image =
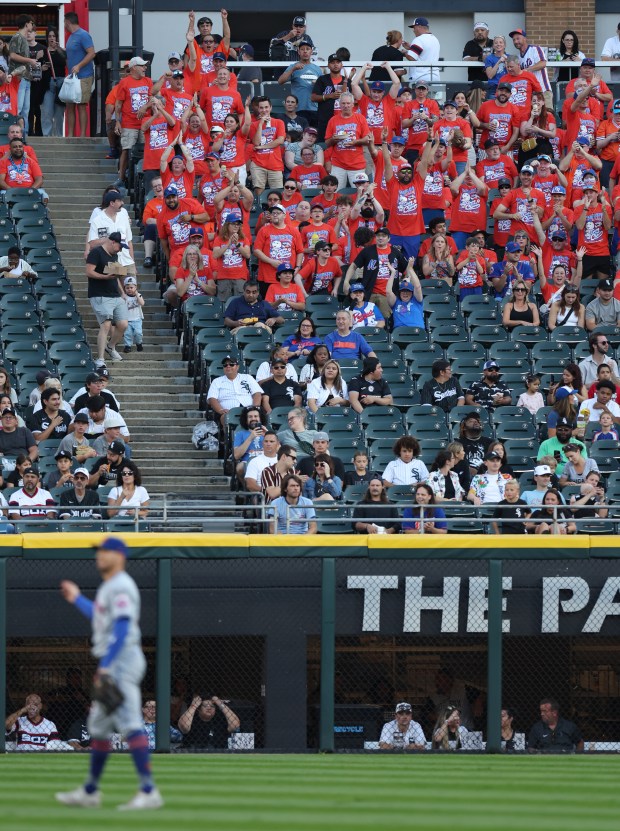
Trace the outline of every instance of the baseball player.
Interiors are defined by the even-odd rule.
[[[99,782],[111,748],[110,734],[117,731],[124,735],[138,774],[140,785],[139,791],[127,804],[119,806],[120,810],[154,809],[163,806],[163,800],[151,777],[150,759],[147,736],[143,726],[140,685],[145,671],[146,663],[141,646],[141,634],[139,626],[140,596],[135,582],[125,571],[128,548],[120,538],[107,537],[96,548],[96,565],[104,583],[99,588],[94,602],[85,598],[76,584],[70,581],[61,581],[61,593],[66,600],[75,605],[80,612],[92,621],[92,653],[99,661],[94,683],[94,701],[88,719],[88,729],[92,739],[89,775],[85,784],[73,791],[57,793],[55,798],[64,804],[90,808],[98,807],[101,802]]]

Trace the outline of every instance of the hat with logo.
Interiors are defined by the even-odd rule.
[[[399,292],[408,291],[408,292],[412,292],[414,291],[414,287],[411,283],[407,281],[404,281],[400,283],[399,288]]]
[[[313,441],[329,441],[329,435],[327,432],[323,431],[318,431],[315,435]]]
[[[551,468],[547,465],[537,465],[534,469],[534,476],[541,476],[552,475]]]
[[[376,236],[381,235],[391,236],[390,232],[388,228],[384,226],[376,230],[375,234]]]
[[[278,204],[273,205],[270,210],[272,214],[275,211],[282,212],[280,213],[286,214],[287,212],[285,207],[278,203]]]
[[[182,58],[180,53],[176,51],[173,51],[169,53],[167,60],[169,61],[174,60],[178,60],[179,62]]]
[[[218,160],[220,159],[220,154],[215,151],[210,151],[209,153],[205,154],[205,160],[209,159]]]
[[[338,62],[342,62],[342,60],[338,55],[337,53],[333,53],[328,56],[328,63],[337,61]]]
[[[66,450],[61,450],[56,453],[54,458],[57,460],[63,458],[68,459],[72,459],[72,453]]]
[[[524,37],[527,37],[526,31],[521,28],[519,28],[514,30],[509,33],[509,37],[513,38],[516,35],[520,35]]]
[[[114,440],[108,445],[107,450],[111,453],[117,455],[124,454],[125,450],[125,445],[122,441],[118,440]]]
[[[364,292],[364,285],[361,283],[357,282],[350,285],[349,292],[350,294],[354,292]]]
[[[222,222],[226,223],[227,222],[242,222],[242,215],[240,211],[236,210],[230,210],[222,215]]]
[[[87,468],[83,467],[78,467],[73,473],[74,477],[78,475],[79,474],[86,476],[86,478],[90,478],[90,474]]]
[[[131,59],[128,64],[129,68],[132,68],[136,66],[144,66],[148,65],[148,61],[147,61],[140,57],[136,56]]]
[[[491,147],[496,146],[500,146],[500,142],[495,138],[490,138],[485,141],[484,146],[485,149],[489,149]]]
[[[224,133],[224,128],[219,125],[215,124],[210,127],[210,133]],[[219,159],[219,154],[218,157]]]
[[[213,55],[212,57],[213,61],[217,61],[215,60],[226,62],[227,59],[225,54],[224,53],[220,51],[216,51]]]
[[[511,181],[507,178],[503,177],[497,181],[497,184],[498,188],[505,186],[509,187],[513,186],[512,185]]]
[[[483,365],[483,371],[492,370],[490,369],[495,369],[499,370],[500,368],[499,364],[494,360],[487,360]]]
[[[246,54],[251,57],[254,57],[255,53],[254,48],[251,44],[244,44],[239,51],[240,54]]]
[[[305,26],[306,24],[306,18],[303,16],[295,16],[293,20],[293,26]]]
[[[540,161],[544,161],[543,160],[548,162],[551,163],[552,161],[551,157],[547,154],[541,154],[536,158]]]
[[[406,712],[412,712],[412,705],[406,702],[401,702],[397,704],[395,709],[395,713]]]
[[[196,236],[200,236],[204,238],[204,229],[200,227],[190,227],[189,237]]]
[[[584,146],[588,146],[591,144],[590,143],[589,139],[585,136],[579,136],[576,140],[580,145]]]
[[[415,26],[421,26],[428,27],[429,25],[429,20],[424,17],[419,16],[415,18],[412,24],[409,25],[409,28],[413,28]]]
[[[554,230],[552,234],[551,239],[553,241],[559,240],[564,241],[568,238],[565,229],[561,228],[558,229]]]
[[[25,469],[24,468],[23,475],[30,474],[32,474],[38,477],[41,477],[37,468],[31,466]]]
[[[529,165],[524,165],[521,169],[520,173],[528,173],[533,175],[535,172],[534,168]]]
[[[574,391],[569,388],[565,386],[557,388],[555,392],[555,397],[556,401],[561,400],[570,396]]]
[[[484,29],[488,31],[489,31],[489,26],[486,22],[480,21],[479,21],[474,23],[474,30],[477,29]]]
[[[393,136],[389,143],[391,144],[395,144],[405,146],[406,142],[405,138],[401,136]]]
[[[124,541],[117,537],[107,537],[98,544],[93,546],[93,549],[98,550],[105,550],[115,552],[121,554],[127,558],[129,555],[129,550]]]
[[[128,249],[128,245],[123,241],[120,232],[112,232],[108,237],[109,240],[119,244],[121,248]]]
[[[110,379],[110,373],[106,366],[100,366],[95,370],[98,375],[103,379]]]
[[[581,62],[581,66],[595,67],[596,63],[594,59],[592,58],[585,57]]]
[[[98,373],[94,372],[89,372],[91,373],[88,373],[85,379],[85,383],[88,384],[95,382],[99,382],[101,381],[101,377]]]
[[[298,48],[302,46],[308,46],[312,48],[314,47],[314,44],[311,38],[307,36],[303,36],[298,43]]]
[[[363,171],[358,171],[353,178],[353,183],[357,184],[368,183],[369,179],[368,175]]]
[[[620,98],[614,100],[612,106],[612,112],[615,113],[620,113]]]
[[[126,286],[132,285],[137,286],[137,281],[135,277],[130,275],[131,276],[127,276],[122,283]]]
[[[293,267],[290,263],[287,262],[279,264],[276,270],[276,274],[278,275],[285,272],[295,272]]]
[[[513,241],[509,241],[505,247],[505,251],[508,253],[518,253],[522,250],[519,244]]]
[[[566,190],[563,186],[559,185],[557,185],[552,188],[551,193],[553,195],[566,195]]]
[[[240,362],[239,361],[234,355],[226,354],[222,359],[221,364],[223,365],[226,363],[233,363],[231,364],[236,365]]]
[[[370,90],[373,91],[380,91],[384,92],[385,88],[382,82],[378,81],[374,81],[370,86]]]
[[[180,79],[184,78],[184,74],[183,70],[177,69],[175,69],[172,73],[172,78],[178,78],[176,79],[182,78]]]
[[[498,83],[497,90],[501,89],[505,89],[509,91],[512,91],[512,84],[509,82],[505,81]]]
[[[565,417],[561,417],[557,422],[557,427],[564,427],[573,429],[576,427],[576,423],[574,420],[570,420]]]
[[[458,109],[456,102],[453,100],[449,100],[444,103],[444,109],[447,107],[451,107],[457,109]]]
[[[490,451],[485,454],[484,458],[487,460],[502,459],[501,455],[494,451]]]
[[[170,185],[164,189],[164,197],[174,196],[178,196],[178,191],[176,187],[172,185]]]
[[[600,279],[597,285],[597,289],[605,291],[613,291],[614,286],[612,281],[607,279]]]

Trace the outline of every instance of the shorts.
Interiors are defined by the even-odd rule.
[[[83,78],[80,79],[81,93],[81,99],[80,104],[84,105],[89,103],[91,97],[94,89],[95,80],[94,75]]]
[[[122,321],[127,321],[127,308],[124,299],[120,297],[91,297],[90,302],[99,326],[107,321],[111,321],[115,324]]]
[[[252,184],[253,188],[258,188],[263,189],[267,187],[272,188],[283,188],[283,171],[269,170],[258,166],[255,162],[251,162],[251,170]]]
[[[611,273],[611,261],[610,256],[595,256],[586,254],[583,258],[583,279],[586,279],[595,273],[604,274],[609,277]]]
[[[218,279],[216,283],[217,293],[217,298],[223,302],[232,297],[242,296],[246,281],[245,277],[240,279]]]
[[[124,150],[128,150],[135,146],[136,144],[144,142],[144,134],[138,129],[121,128],[121,148]]]

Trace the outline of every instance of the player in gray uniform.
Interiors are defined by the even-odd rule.
[[[140,790],[127,804],[119,806],[119,810],[134,810],[158,808],[163,805],[162,797],[152,782],[148,740],[143,724],[140,685],[147,665],[141,648],[140,615],[140,595],[135,582],[125,571],[126,559],[129,553],[126,544],[119,538],[107,537],[96,548],[96,565],[104,583],[99,588],[94,602],[84,597],[75,582],[61,581],[61,594],[92,622],[92,653],[99,660],[94,685],[105,675],[109,675],[123,695],[123,702],[110,714],[99,701],[93,703],[88,719],[88,729],[92,739],[89,776],[85,784],[73,791],[56,794],[56,799],[64,804],[90,808],[101,804],[99,781],[111,749],[110,736],[114,731],[125,735],[140,781]]]

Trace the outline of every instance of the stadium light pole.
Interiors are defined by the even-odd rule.
[[[142,57],[143,55],[143,0],[133,0],[132,7],[132,41],[135,51],[135,55]]]
[[[108,17],[109,39],[110,65],[110,77],[111,79],[110,88],[119,82],[120,78],[119,27],[119,0],[108,0]]]
[[[502,690],[502,595],[503,588],[502,577],[502,560],[491,559],[489,563],[488,580],[488,646],[487,669],[488,673],[487,694],[487,752],[498,754],[501,750],[501,724]]]

